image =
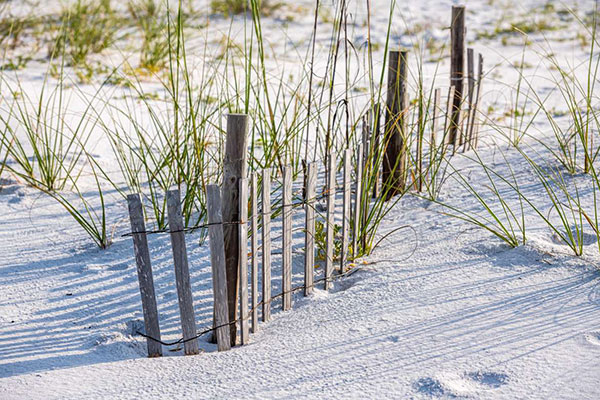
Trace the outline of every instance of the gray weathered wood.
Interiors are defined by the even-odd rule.
[[[363,138],[362,142],[363,146],[363,155],[360,159],[362,160],[361,193],[360,201],[361,213],[361,226],[366,226],[367,222],[369,205],[368,196],[362,196],[368,189],[368,182],[367,180],[370,175],[368,160],[370,152],[370,146],[371,144],[369,139],[371,127],[369,123],[369,119],[368,115],[363,118]],[[360,234],[359,243],[362,248],[366,248],[366,236],[364,230],[360,230]]]
[[[216,328],[217,347],[219,351],[229,350],[231,346],[229,323],[228,299],[227,292],[227,282],[225,258],[221,197],[221,190],[218,185],[208,185],[206,189],[209,239],[211,259],[214,305],[214,324]]]
[[[326,255],[324,277],[324,289],[327,290],[331,287],[331,279],[333,271],[334,253],[334,242],[335,220],[335,203],[336,181],[336,162],[335,155],[332,151],[329,156],[327,187],[326,191],[327,197],[326,232]]]
[[[430,142],[430,165],[432,161],[432,158],[435,154],[437,146],[437,132],[439,128],[439,122],[441,95],[441,89],[437,88],[434,92],[434,97],[432,115],[432,124]]]
[[[349,239],[351,220],[350,222],[351,198],[351,162],[352,152],[350,149],[346,149],[344,153],[343,166],[343,209],[342,232],[342,243],[340,259],[340,272],[344,273],[346,268],[345,266],[348,260],[349,246]]]
[[[227,114],[227,131],[223,171],[222,194],[222,216],[224,222],[234,222],[239,221],[240,215],[239,204],[239,180],[246,177],[247,172],[247,115],[241,114]],[[225,247],[228,294],[229,320],[233,321],[237,318],[239,257],[240,249],[238,229],[236,224],[227,224],[223,226]],[[233,323],[230,328],[231,345],[235,346],[236,336],[236,327]]]
[[[192,294],[190,281],[189,270],[182,215],[181,213],[180,194],[179,190],[169,190],[167,193],[167,201],[168,217],[173,256],[181,322],[184,340],[190,339],[196,336],[196,326]],[[184,342],[184,351],[186,355],[197,354],[199,353],[198,341],[195,339]]]
[[[449,130],[452,112],[452,107],[454,96],[455,88],[454,86],[450,86],[447,99],[446,105],[446,109],[444,119],[444,127],[443,132],[444,138],[443,143],[447,146],[451,144]]]
[[[479,130],[481,125],[481,121],[475,122],[478,111],[481,92],[481,88],[483,76],[483,58],[481,54],[479,54],[478,61],[478,73],[476,94],[475,97],[474,112],[472,116],[471,128],[472,132],[469,133],[473,138],[473,148],[477,148],[478,141],[479,135]]]
[[[135,258],[144,318],[145,332],[148,336],[161,340],[159,323],[151,263],[147,239],[145,231],[145,225],[141,200],[139,194],[131,194],[127,196]],[[162,347],[160,343],[147,337],[147,348],[149,357],[158,357],[162,356]]]
[[[385,150],[383,162],[383,171],[382,178],[384,192],[387,200],[402,192],[406,184],[406,140],[407,82],[407,51],[390,51],[388,65],[387,100],[386,105],[387,109],[384,136],[384,146]]]
[[[466,127],[464,135],[465,138],[464,143],[464,151],[469,150],[472,146],[472,138],[470,134],[472,131],[472,118],[475,112],[474,107],[474,91],[475,87],[474,64],[474,52],[472,48],[467,48],[467,99],[468,111],[466,119]]]
[[[247,226],[248,208],[248,181],[245,177],[239,180],[239,208],[240,212],[239,234],[240,251],[239,258],[239,266],[240,318],[240,336],[241,344],[244,345],[249,342],[249,330],[248,289],[248,230]]]
[[[371,162],[371,169],[373,172],[373,188],[372,197],[377,199],[380,195],[380,190],[381,186],[380,182],[381,168],[381,139],[380,135],[381,117],[381,107],[380,103],[376,103],[373,112],[371,113],[372,119],[371,124],[373,137],[372,140],[373,156]]]
[[[314,255],[315,233],[315,207],[316,185],[316,173],[317,171],[315,163],[308,163],[306,171],[306,196],[305,219],[305,254],[304,267],[305,271],[304,276],[304,295],[307,296],[312,293],[314,286]]]
[[[283,296],[282,307],[284,311],[291,309],[292,305],[292,221],[292,166],[285,166],[283,176],[283,192],[282,207],[283,211],[282,220],[282,286]]]
[[[450,142],[456,147],[460,141],[461,111],[463,96],[464,62],[465,32],[465,6],[452,6],[451,34],[451,86],[455,87],[453,102],[452,113],[449,129]]]
[[[361,216],[362,181],[363,175],[362,163],[357,163],[355,182],[355,197],[353,214],[353,233],[352,240],[353,260],[357,257],[359,253],[360,242],[359,238],[362,219]],[[363,147],[361,143],[358,148],[357,160],[361,160],[363,153]]]
[[[252,288],[251,292],[252,316],[252,332],[255,333],[258,331],[258,268],[258,206],[257,202],[258,200],[257,192],[258,194],[257,181],[257,173],[253,171],[251,178],[251,235],[252,267]]]
[[[270,197],[271,193],[271,185],[270,170],[265,168],[262,172],[262,208],[261,212],[262,216],[262,296],[262,321],[269,321],[271,316],[271,230],[271,201]]]

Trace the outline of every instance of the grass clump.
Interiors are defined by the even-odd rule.
[[[153,0],[130,0],[128,4],[128,11],[140,32],[142,36],[142,44],[140,48],[140,67],[152,72],[156,72],[165,67],[169,53],[169,38],[173,36],[173,32],[169,32],[170,26],[167,15],[167,10],[163,3]]]
[[[252,8],[251,1],[247,0],[211,0],[210,5],[211,10],[213,13],[222,14],[226,16],[236,15],[251,11]],[[260,13],[266,16],[270,15],[278,9],[282,7],[282,3],[270,1],[271,0],[258,0],[256,2]]]
[[[110,0],[79,0],[63,9],[61,16],[61,26],[54,40],[50,50],[51,58],[63,53],[69,54],[69,64],[76,65],[85,64],[89,55],[103,51],[113,43],[117,31],[120,26],[120,19],[113,9]]]

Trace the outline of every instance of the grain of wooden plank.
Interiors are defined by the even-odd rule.
[[[240,217],[239,202],[239,180],[247,176],[247,138],[248,116],[244,114],[227,114],[227,129],[224,160],[223,165],[222,198],[222,216],[224,222],[238,222]],[[237,319],[238,290],[239,286],[238,280],[240,245],[237,224],[227,224],[223,226],[225,248],[228,294],[229,320],[233,321]],[[236,343],[236,326],[232,323],[230,335],[233,347]]]
[[[248,230],[247,226],[248,208],[248,181],[245,177],[239,180],[239,198],[240,222],[238,226],[239,236],[239,271],[240,315],[240,335],[241,345],[247,344],[249,340],[249,329],[248,300]]]
[[[290,310],[292,306],[292,225],[292,167],[287,165],[284,169],[283,180],[283,193],[282,206],[283,210],[282,223],[282,284],[283,296],[282,307],[284,311]]]
[[[151,263],[146,234],[142,205],[139,194],[130,194],[127,197],[136,264],[143,311],[145,330],[146,335],[161,341],[160,330]],[[149,357],[158,357],[162,356],[162,347],[160,343],[147,337],[147,348]]]
[[[407,110],[408,106],[407,95],[407,82],[408,68],[407,61],[408,51],[389,51],[389,57],[386,107],[387,108],[383,142],[385,151],[383,159],[382,178],[383,190],[387,200],[402,192],[406,184],[406,161],[407,153],[406,136]]]
[[[463,97],[464,61],[465,31],[465,6],[452,6],[451,33],[451,86],[455,87],[452,110],[452,115],[449,128],[450,142],[456,147],[460,139],[461,112]]]
[[[329,156],[327,187],[326,193],[327,195],[327,205],[326,228],[326,255],[324,277],[324,289],[327,290],[331,287],[331,279],[333,271],[334,253],[335,212],[335,203],[336,181],[336,160],[333,151]]]
[[[262,172],[262,208],[261,212],[262,216],[262,295],[263,302],[262,313],[262,320],[265,322],[270,320],[271,314],[271,228],[271,201],[270,197],[271,188],[270,169],[264,169]]]
[[[350,149],[346,149],[344,153],[343,166],[343,209],[342,232],[342,244],[340,258],[340,272],[344,273],[346,269],[346,264],[348,260],[349,246],[349,239],[351,220],[350,222],[351,199],[351,162],[352,152]]]
[[[307,296],[313,292],[314,284],[314,256],[315,234],[315,207],[316,185],[316,173],[317,171],[315,163],[309,163],[307,166],[306,189],[305,225],[305,245],[304,276],[304,295]]]
[[[184,342],[184,354],[189,355],[199,353],[198,341],[193,339],[196,335],[196,326],[189,270],[182,215],[181,211],[180,194],[179,190],[169,190],[167,193],[167,203],[169,227],[173,254],[177,290]]]
[[[258,199],[257,192],[258,194],[257,181],[257,173],[253,171],[251,178],[251,240],[252,262],[252,288],[251,292],[252,316],[252,332],[255,333],[258,331],[258,300],[259,296],[258,291],[258,259],[259,261],[258,252],[258,205],[257,203]]]
[[[467,81],[468,85],[467,98],[468,112],[466,118],[466,127],[465,132],[464,151],[469,150],[472,146],[472,141],[473,139],[471,135],[472,131],[472,119],[474,116],[475,111],[474,108],[474,91],[475,87],[474,66],[474,52],[472,48],[467,48]]]
[[[214,314],[216,331],[217,345],[219,351],[228,351],[231,347],[227,290],[227,281],[225,260],[224,239],[222,220],[221,190],[218,185],[208,185],[206,194],[207,196],[207,204],[209,239],[211,260],[214,306]]]

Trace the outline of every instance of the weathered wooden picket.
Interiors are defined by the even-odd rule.
[[[452,7],[452,34],[451,79],[444,111],[441,105],[442,89],[435,89],[431,109],[431,130],[428,142],[424,138],[423,110],[419,109],[416,137],[416,157],[411,157],[411,131],[408,126],[408,116],[407,51],[389,51],[387,100],[383,111],[379,103],[363,117],[360,138],[355,149],[345,148],[339,161],[333,151],[327,154],[323,187],[317,192],[318,162],[305,163],[302,187],[302,201],[293,203],[294,171],[291,166],[283,168],[282,176],[272,176],[272,170],[253,171],[248,180],[246,155],[247,115],[228,114],[226,151],[223,184],[206,186],[207,224],[195,228],[207,228],[210,246],[214,309],[213,328],[197,334],[179,191],[174,189],[166,193],[169,226],[183,338],[175,343],[183,343],[185,355],[199,353],[198,336],[213,330],[219,352],[238,344],[245,345],[259,328],[259,310],[263,323],[270,320],[273,299],[281,297],[282,311],[293,309],[293,293],[300,290],[308,297],[313,291],[316,283],[323,282],[323,290],[330,290],[334,278],[345,275],[361,248],[366,248],[365,226],[368,222],[370,198],[389,198],[412,187],[421,192],[428,168],[423,164],[433,164],[438,146],[453,147],[453,152],[477,148],[479,134],[478,109],[483,72],[483,58],[479,54],[477,79],[475,75],[474,50],[467,49],[467,94],[463,97],[464,65],[464,8]],[[161,339],[150,257],[140,194],[131,194],[128,198],[131,225],[149,357],[162,356]],[[304,219],[303,284],[293,288],[292,254],[292,219],[300,214]],[[281,211],[281,293],[272,295],[272,214]],[[316,221],[323,224],[325,231],[324,260],[316,260]],[[281,178],[281,184],[276,210],[272,209],[272,180]],[[325,217],[317,218],[317,201],[326,200]],[[340,239],[335,238],[336,214],[342,220]],[[323,277],[315,280],[315,266],[322,266]],[[411,176],[407,159],[417,160]],[[443,137],[439,138],[440,118],[444,118]],[[385,116],[383,135],[379,124],[384,110]],[[368,187],[363,176],[375,180],[375,184]],[[341,166],[341,185],[338,185],[338,165]],[[341,207],[336,205],[336,196],[341,193]],[[336,240],[340,241],[338,255],[335,250]]]

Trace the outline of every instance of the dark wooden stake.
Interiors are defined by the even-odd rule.
[[[407,98],[406,94],[407,88],[407,51],[390,51],[389,55],[386,112],[386,121],[384,135],[384,145],[385,151],[384,155],[382,180],[387,201],[403,191],[406,183],[406,142],[405,144]]]
[[[239,180],[246,177],[247,172],[247,115],[241,114],[228,114],[227,119],[227,131],[225,153],[223,168],[222,199],[222,216],[224,222],[236,222],[240,220],[239,199]],[[229,320],[233,321],[237,319],[239,258],[240,250],[238,228],[236,224],[227,224],[223,226],[225,246],[229,316]],[[233,323],[230,328],[231,345],[235,346],[236,334],[236,327]]]
[[[132,194],[127,196],[135,258],[143,311],[146,335],[159,340],[161,339],[154,285],[147,239],[145,231],[145,225],[141,200],[139,194]],[[149,338],[147,338],[148,357],[158,357],[162,356],[162,348],[160,343]]]
[[[463,96],[464,62],[465,34],[465,6],[452,6],[451,34],[451,80],[450,85],[455,87],[452,112],[452,116],[450,124],[449,137],[450,143],[457,147],[460,141],[461,111]]]

